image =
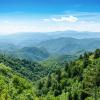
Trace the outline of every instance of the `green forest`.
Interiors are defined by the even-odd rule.
[[[54,60],[49,59],[45,61],[41,62],[34,62],[23,59],[19,59],[14,57],[10,57],[6,55],[2,54],[0,56],[0,100],[100,100],[100,49],[97,49],[93,52],[86,52],[77,57],[72,60],[65,60],[62,64],[60,60],[61,59],[52,59]]]

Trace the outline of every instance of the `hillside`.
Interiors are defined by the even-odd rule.
[[[6,64],[5,65],[10,67],[11,68],[16,72],[21,74],[23,76],[32,81],[34,81],[43,77],[47,75],[49,70],[48,68],[45,68],[40,64],[36,62],[29,61],[24,59],[22,60],[12,57],[11,57],[4,55],[0,55],[0,63]]]
[[[29,33],[26,32],[24,33],[19,33],[12,35],[14,34],[10,35],[2,36],[0,38],[0,43],[3,42],[8,41],[5,43],[10,43],[15,45],[19,47],[23,47],[32,46],[44,40],[52,39],[50,35],[44,33],[34,32],[27,32]]]
[[[55,69],[56,70],[60,68],[63,68],[65,66],[66,62],[74,61],[74,60],[78,58],[78,56],[74,55],[61,55],[59,56],[55,55],[53,56],[52,56],[45,60],[39,62],[41,65],[47,68],[51,68],[50,69],[52,68],[54,70]]]
[[[28,99],[33,100],[34,96],[34,89],[32,83],[33,82],[31,82],[25,78],[23,77],[19,74],[14,71],[9,67],[5,66],[4,64],[0,64],[0,100],[30,100]]]
[[[14,56],[21,59],[25,59],[31,61],[40,61],[45,59],[49,57],[49,54],[46,50],[46,49],[34,47],[26,47],[22,48],[11,54]]]
[[[76,60],[72,62],[68,63],[66,63],[65,68],[59,69],[54,73],[52,74],[48,74],[48,76],[43,79],[42,78],[39,82],[38,80],[37,91],[37,96],[42,96],[43,99],[41,100],[48,100],[48,97],[51,100],[99,100],[100,98],[100,66],[100,49],[98,49],[93,53],[84,53],[84,55],[80,55],[79,59]]]
[[[44,41],[39,44],[38,43],[38,47],[42,47],[46,48],[46,50],[52,54],[59,54],[57,55],[66,54],[70,54],[68,53],[73,54],[74,54],[79,51],[83,51],[81,52],[87,51],[91,51],[97,49],[95,48],[100,48],[100,39],[98,38],[94,38],[82,39],[68,38],[64,38],[66,37],[62,38],[52,39],[45,41]]]
[[[31,46],[41,42],[44,41],[51,39],[55,39],[63,37],[67,38],[71,37],[72,38],[80,39],[89,38],[100,38],[100,34],[99,34],[100,32],[83,32],[73,31],[69,30],[71,31],[64,31],[50,32],[39,32],[41,33],[37,32],[31,32],[19,33],[12,35],[14,34],[5,36],[0,36],[0,42],[4,42],[7,41],[7,43],[12,43],[10,44],[14,43],[12,44],[23,47]]]
[[[56,66],[54,71],[51,66],[50,68],[49,66],[49,62],[47,68],[45,67],[43,67],[37,63],[33,62],[30,62],[26,60],[21,60],[13,58],[8,57],[4,55],[0,55],[0,100],[95,100],[93,99],[98,100],[100,99],[100,65],[100,49],[98,49],[94,52],[90,52],[86,53],[86,52],[77,59],[76,59],[73,61],[69,62],[65,62],[65,67],[61,67],[62,66],[60,63],[60,69],[59,66],[59,62]]]
[[[0,37],[0,53],[8,54],[10,56],[16,57],[22,59],[37,61],[40,61],[45,60],[51,56],[58,55],[74,55],[79,52],[81,52],[78,54],[81,54],[86,51],[92,51],[96,49],[96,48],[100,48],[100,40],[99,36],[97,37],[94,36],[95,34],[99,34],[100,33],[90,32],[82,33],[82,37],[81,34],[81,32],[68,31],[66,32],[55,32],[55,34],[51,32],[52,33],[45,34],[47,33],[23,33],[12,35]],[[89,39],[87,36],[88,35],[91,37]],[[93,35],[93,36],[91,36],[90,35],[90,34]]]
[[[0,53],[3,54],[10,55],[8,56],[15,57],[21,59],[25,59],[31,61],[40,61],[45,59],[49,57],[49,54],[46,49],[34,47],[30,47],[16,48],[16,45],[15,47],[9,44],[9,46],[7,43],[5,47],[4,45],[4,43],[0,50]]]

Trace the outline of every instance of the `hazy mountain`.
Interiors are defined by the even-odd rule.
[[[19,50],[18,49],[16,53],[15,51],[15,53],[14,56],[15,54],[18,58],[22,59],[26,59],[29,60],[38,61],[43,60],[49,57],[49,54],[45,49],[33,47],[25,47],[23,48]]]
[[[3,42],[0,42],[0,51],[6,52],[10,51],[9,52],[15,51],[17,47],[14,45],[10,43],[7,43],[7,41]]]
[[[89,50],[93,50],[97,48],[100,48],[100,39],[96,38],[86,39],[81,39],[67,38],[60,38],[56,39],[52,39],[42,42],[37,46],[42,47],[43,47],[47,49],[52,55],[52,53],[55,54],[60,54],[73,53],[71,54],[78,52],[78,51],[82,51],[82,52],[87,50],[91,51]]]
[[[18,33],[14,34],[5,36],[1,36],[0,38],[0,42],[11,43],[19,47],[23,47],[36,45],[38,43],[45,40],[51,39],[50,36],[50,35],[42,33]]]
[[[7,43],[11,43],[17,46],[17,48],[20,47],[35,46],[39,43],[43,41],[49,40],[51,39],[55,39],[63,37],[68,37],[69,39],[69,37],[78,39],[91,38],[100,38],[100,33],[98,32],[84,32],[70,31],[61,31],[61,32],[59,31],[57,32],[50,32],[38,33],[32,32],[34,33],[18,33],[10,35],[5,36],[1,36],[0,39],[0,43],[3,42]]]
[[[78,32],[78,31],[58,31],[58,32],[53,32],[52,35],[54,35],[54,37],[56,37],[56,38],[60,38],[60,37],[71,37],[71,38],[76,38],[76,39],[84,39],[84,38],[100,38],[100,32]],[[50,34],[51,34],[51,33]]]
[[[1,49],[0,53],[3,54],[1,53],[6,54],[10,56],[22,59],[24,59],[36,61],[40,61],[45,59],[49,57],[49,54],[46,50],[46,49],[34,47],[26,47],[19,49],[14,49],[12,50],[10,49],[14,47],[12,47],[9,49],[10,48],[6,49],[8,48],[4,49],[6,48]]]
[[[23,58],[34,60],[43,60],[49,57],[49,52],[52,55],[57,54],[61,55],[66,53],[69,54],[69,53],[74,54],[78,52],[84,52],[86,50],[93,50],[100,47],[100,41],[99,36],[100,38],[100,33],[90,32],[84,32],[68,31],[65,31],[61,32],[56,32],[38,33],[19,33],[11,35],[5,36],[1,36],[0,39],[0,51],[4,53],[10,54],[10,55],[18,57],[22,59]],[[46,49],[41,49],[44,48]]]

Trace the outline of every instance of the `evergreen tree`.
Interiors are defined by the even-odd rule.
[[[37,85],[37,86],[40,91],[43,87],[43,82],[41,81],[39,81]]]
[[[94,53],[94,57],[95,59],[100,57],[100,49],[96,49]]]
[[[86,68],[87,67],[89,63],[89,59],[85,57],[83,59],[83,68]]]
[[[86,51],[84,54],[84,58],[89,58],[89,55]]]
[[[68,100],[73,100],[73,98],[71,92],[69,92],[68,95]]]
[[[83,59],[83,56],[81,55],[80,54],[79,59]]]
[[[69,64],[67,62],[65,66],[65,70],[67,73],[69,66]]]
[[[52,82],[51,77],[51,75],[49,73],[47,80],[46,86],[47,88],[51,87]]]
[[[74,100],[79,100],[78,97],[78,95],[75,91],[74,96]]]
[[[61,70],[60,69],[56,71],[57,76],[56,74],[56,80],[59,82],[61,78]]]

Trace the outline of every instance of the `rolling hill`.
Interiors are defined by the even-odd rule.
[[[40,33],[39,32],[35,32],[31,33],[33,32],[29,33],[16,33],[11,35],[1,36],[0,37],[0,43],[2,42],[9,43],[13,44],[19,47],[35,46],[36,46],[38,42],[39,44],[40,42],[52,39],[55,39],[63,37],[63,38],[66,37],[64,38],[69,38],[69,37],[78,39],[91,38],[100,38],[100,33],[98,32],[81,32],[73,31],[69,30],[71,31],[64,31],[50,32],[46,32],[42,33],[44,32]]]
[[[12,45],[9,46],[9,44],[6,48],[4,45],[3,49],[2,47],[0,52],[2,55],[2,53],[7,55],[21,59],[25,59],[31,61],[29,60],[34,61],[40,61],[45,59],[49,57],[49,54],[46,49],[34,47],[24,47],[19,49],[15,48],[14,49]]]
[[[42,47],[46,48],[46,50],[52,54],[62,54],[60,55],[65,54],[67,53],[68,54],[71,53],[69,54],[74,54],[79,51],[85,52],[83,51],[89,51],[93,50],[97,48],[100,48],[100,39],[98,38],[94,38],[82,39],[68,38],[58,38],[56,39],[52,39],[45,41],[44,41],[39,44],[38,43],[38,47]]]
[[[33,100],[34,96],[34,90],[33,92],[34,88],[32,82],[27,79],[24,77],[23,77],[18,73],[17,73],[9,67],[4,65],[5,64],[0,63],[0,100],[28,100],[30,98],[32,100]]]
[[[58,65],[56,64],[56,70],[50,74],[52,67],[50,68],[42,67],[40,64],[33,62],[22,59],[24,60],[22,60],[14,58],[7,57],[6,55],[0,55],[0,100],[45,100],[55,100],[94,100],[94,98],[100,99],[100,65],[100,49],[98,49],[94,52],[84,53],[84,55],[80,55],[80,57],[79,58],[75,60],[70,62],[66,62],[66,66],[59,69],[57,69],[58,66],[59,68],[59,63]]]
[[[100,48],[100,38],[99,33],[95,32],[84,32],[84,35],[83,32],[69,31],[64,31],[62,32],[56,32],[38,33],[23,33],[11,35],[5,36],[1,36],[0,39],[0,52],[3,53],[20,58],[21,59],[26,59],[30,60],[39,61],[47,59],[49,56],[56,55],[69,55],[70,52],[70,55],[74,55],[83,53],[85,51],[89,51],[93,50],[97,48]]]

